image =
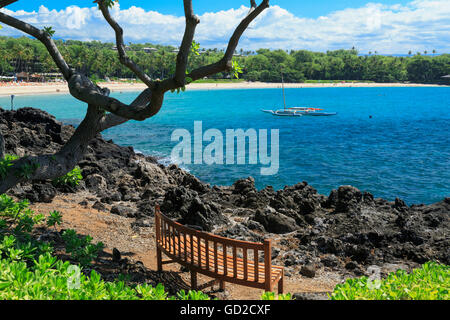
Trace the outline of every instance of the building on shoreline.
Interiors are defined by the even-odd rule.
[[[445,83],[449,83],[450,85],[450,74],[448,75],[442,77],[442,78],[444,82]]]

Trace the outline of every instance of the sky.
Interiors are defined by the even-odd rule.
[[[402,54],[435,50],[439,53],[450,53],[450,0],[348,0],[304,0],[271,0],[271,6],[251,26],[242,37],[239,48],[246,50],[255,50],[260,48],[321,51],[356,48],[362,53],[377,52],[381,54]],[[114,33],[95,7],[92,0],[49,0],[45,1],[19,0],[20,1],[1,10],[38,27],[51,26],[56,32],[55,37],[66,39],[87,40],[114,41]],[[112,14],[124,29],[126,42],[146,42],[178,46],[181,41],[184,30],[184,12],[181,0],[144,0],[138,1],[121,0],[112,10]],[[223,48],[241,19],[247,14],[250,1],[236,0],[219,1],[203,0],[193,0],[194,9],[202,23],[198,26],[195,39],[205,48]],[[0,35],[20,36],[21,32],[5,27],[0,31]]]
[[[277,5],[286,9],[298,16],[313,18],[321,16],[333,11],[364,6],[369,1],[365,0],[318,0],[314,1],[308,0],[271,0],[271,5]],[[184,15],[182,0],[119,0],[122,9],[127,9],[133,6],[140,7],[148,11],[149,10],[157,11],[164,14],[179,15]],[[59,10],[75,4],[80,7],[91,7],[94,0],[81,0],[77,1],[69,0],[51,0],[43,1],[21,0],[14,4],[8,7],[12,10],[19,10],[21,9],[29,11],[39,9],[40,5],[44,5],[48,8]],[[237,8],[244,4],[248,6],[249,1],[245,0],[229,0],[225,1],[197,0],[193,0],[194,8],[197,14],[202,14],[206,12],[215,12],[232,8]],[[382,0],[377,2],[385,5],[402,4],[407,4],[409,0]]]

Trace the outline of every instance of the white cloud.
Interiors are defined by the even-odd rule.
[[[384,5],[377,3],[369,3],[363,7],[340,10],[315,19],[298,17],[278,6],[273,6],[262,14],[252,25],[243,36],[240,46],[246,49],[271,48],[294,49],[305,49],[319,51],[356,47],[362,52],[375,51],[382,53],[402,53],[437,49],[440,52],[450,52],[450,0],[415,0],[406,5]],[[73,5],[63,10],[50,10],[42,5],[38,11],[31,12],[2,10],[7,13],[39,27],[52,26],[59,38],[85,40],[114,41],[114,33],[96,8],[81,8]],[[179,45],[184,31],[185,18],[153,12],[135,6],[123,10],[116,5],[111,12],[125,30],[125,41]],[[203,14],[200,18],[202,23],[197,28],[196,40],[206,47],[224,48],[234,29],[249,10],[246,6],[240,8]],[[22,34],[18,31],[5,27],[0,34],[16,36]]]

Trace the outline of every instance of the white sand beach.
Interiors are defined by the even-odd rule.
[[[4,83],[0,85],[0,96],[21,95],[54,94],[65,94],[70,93],[66,83],[38,83],[6,84]],[[285,88],[326,88],[335,87],[339,88],[358,87],[439,87],[439,85],[433,85],[406,83],[349,83],[343,82],[341,83],[289,83],[285,84]],[[242,89],[258,89],[281,88],[282,84],[278,83],[248,82],[238,82],[234,83],[194,83],[187,86],[189,90]],[[147,87],[141,83],[123,83],[112,82],[98,84],[103,87],[108,87],[112,92],[131,91],[140,91]]]

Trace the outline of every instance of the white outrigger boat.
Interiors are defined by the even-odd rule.
[[[338,114],[334,112],[331,113],[327,112],[320,112],[324,109],[305,107],[296,107],[286,108],[286,102],[283,73],[282,75],[282,85],[284,105],[284,109],[278,110],[260,110],[263,112],[271,114],[275,116],[291,117],[314,116],[333,116]]]
[[[324,110],[322,109],[317,108],[299,107],[293,107],[295,108],[290,108],[287,110],[292,110],[305,116],[333,116],[338,114],[335,112],[320,112]]]
[[[300,107],[294,107],[292,108],[288,108],[284,110],[262,110],[263,112],[273,114],[271,115],[278,116],[290,116],[294,117],[309,116],[332,116],[337,115],[337,113],[319,112],[324,110],[322,109],[314,108]]]

